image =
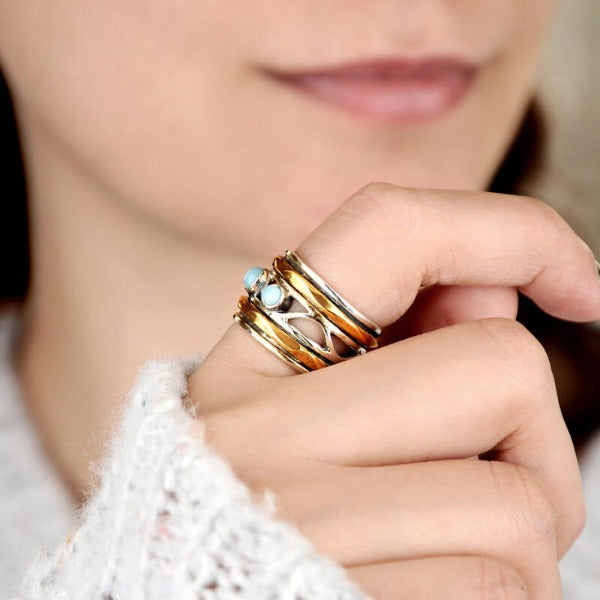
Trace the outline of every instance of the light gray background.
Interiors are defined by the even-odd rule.
[[[598,65],[600,57],[600,0],[562,0],[557,21],[543,62],[540,85],[541,95],[551,126],[551,138],[549,168],[538,181],[533,184],[531,191],[551,204],[564,216],[600,257],[600,69]]]

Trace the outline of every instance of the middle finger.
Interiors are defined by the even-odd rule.
[[[558,536],[560,554],[566,550],[580,530],[584,504],[577,461],[571,439],[562,417],[550,366],[543,348],[523,326],[511,319],[487,319],[456,325],[404,340],[322,370],[286,380],[283,391],[278,385],[276,398],[265,398],[265,413],[271,418],[274,410],[286,413],[286,426],[280,429],[280,438],[275,442],[291,452],[342,465],[382,465],[474,456],[494,450],[494,459],[524,466],[538,473],[544,482],[559,517]]]

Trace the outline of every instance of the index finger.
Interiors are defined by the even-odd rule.
[[[443,285],[502,285],[515,287],[551,315],[573,321],[591,321],[600,318],[600,281],[593,252],[553,208],[538,199],[494,193],[412,189],[376,182],[364,187],[340,205],[298,248],[298,253],[325,276],[329,284],[360,310],[384,326],[398,319],[412,303],[420,286]]]
[[[600,319],[600,281],[593,253],[554,209],[537,199],[492,193],[413,189],[377,182],[362,188],[345,201],[297,247],[297,253],[334,289],[359,311],[383,327],[399,319],[413,303],[420,287],[438,285],[510,286],[518,289],[551,315],[573,321],[589,321]],[[264,375],[281,375],[297,373],[294,369],[267,350],[259,350],[260,345],[236,324],[232,325],[208,358],[219,356],[228,364]]]

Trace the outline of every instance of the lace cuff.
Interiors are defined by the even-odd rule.
[[[82,511],[79,528],[54,552],[41,557],[30,566],[22,586],[22,599],[168,600],[250,598],[254,600],[280,599],[301,600],[363,600],[368,597],[349,579],[341,566],[318,553],[296,528],[277,517],[267,494],[263,505],[253,502],[248,487],[237,478],[228,463],[204,443],[202,422],[185,412],[181,400],[187,389],[187,376],[199,365],[200,359],[151,360],[142,367],[125,408],[102,470],[98,489]]]

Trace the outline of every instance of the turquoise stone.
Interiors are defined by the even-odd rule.
[[[266,286],[261,290],[260,295],[261,300],[267,308],[274,308],[278,306],[282,301],[284,297],[284,293],[282,289],[279,285],[271,284]]]
[[[252,267],[245,273],[244,278],[244,285],[246,290],[249,291],[253,286],[256,282],[258,278],[262,275],[263,271],[263,267]]]

